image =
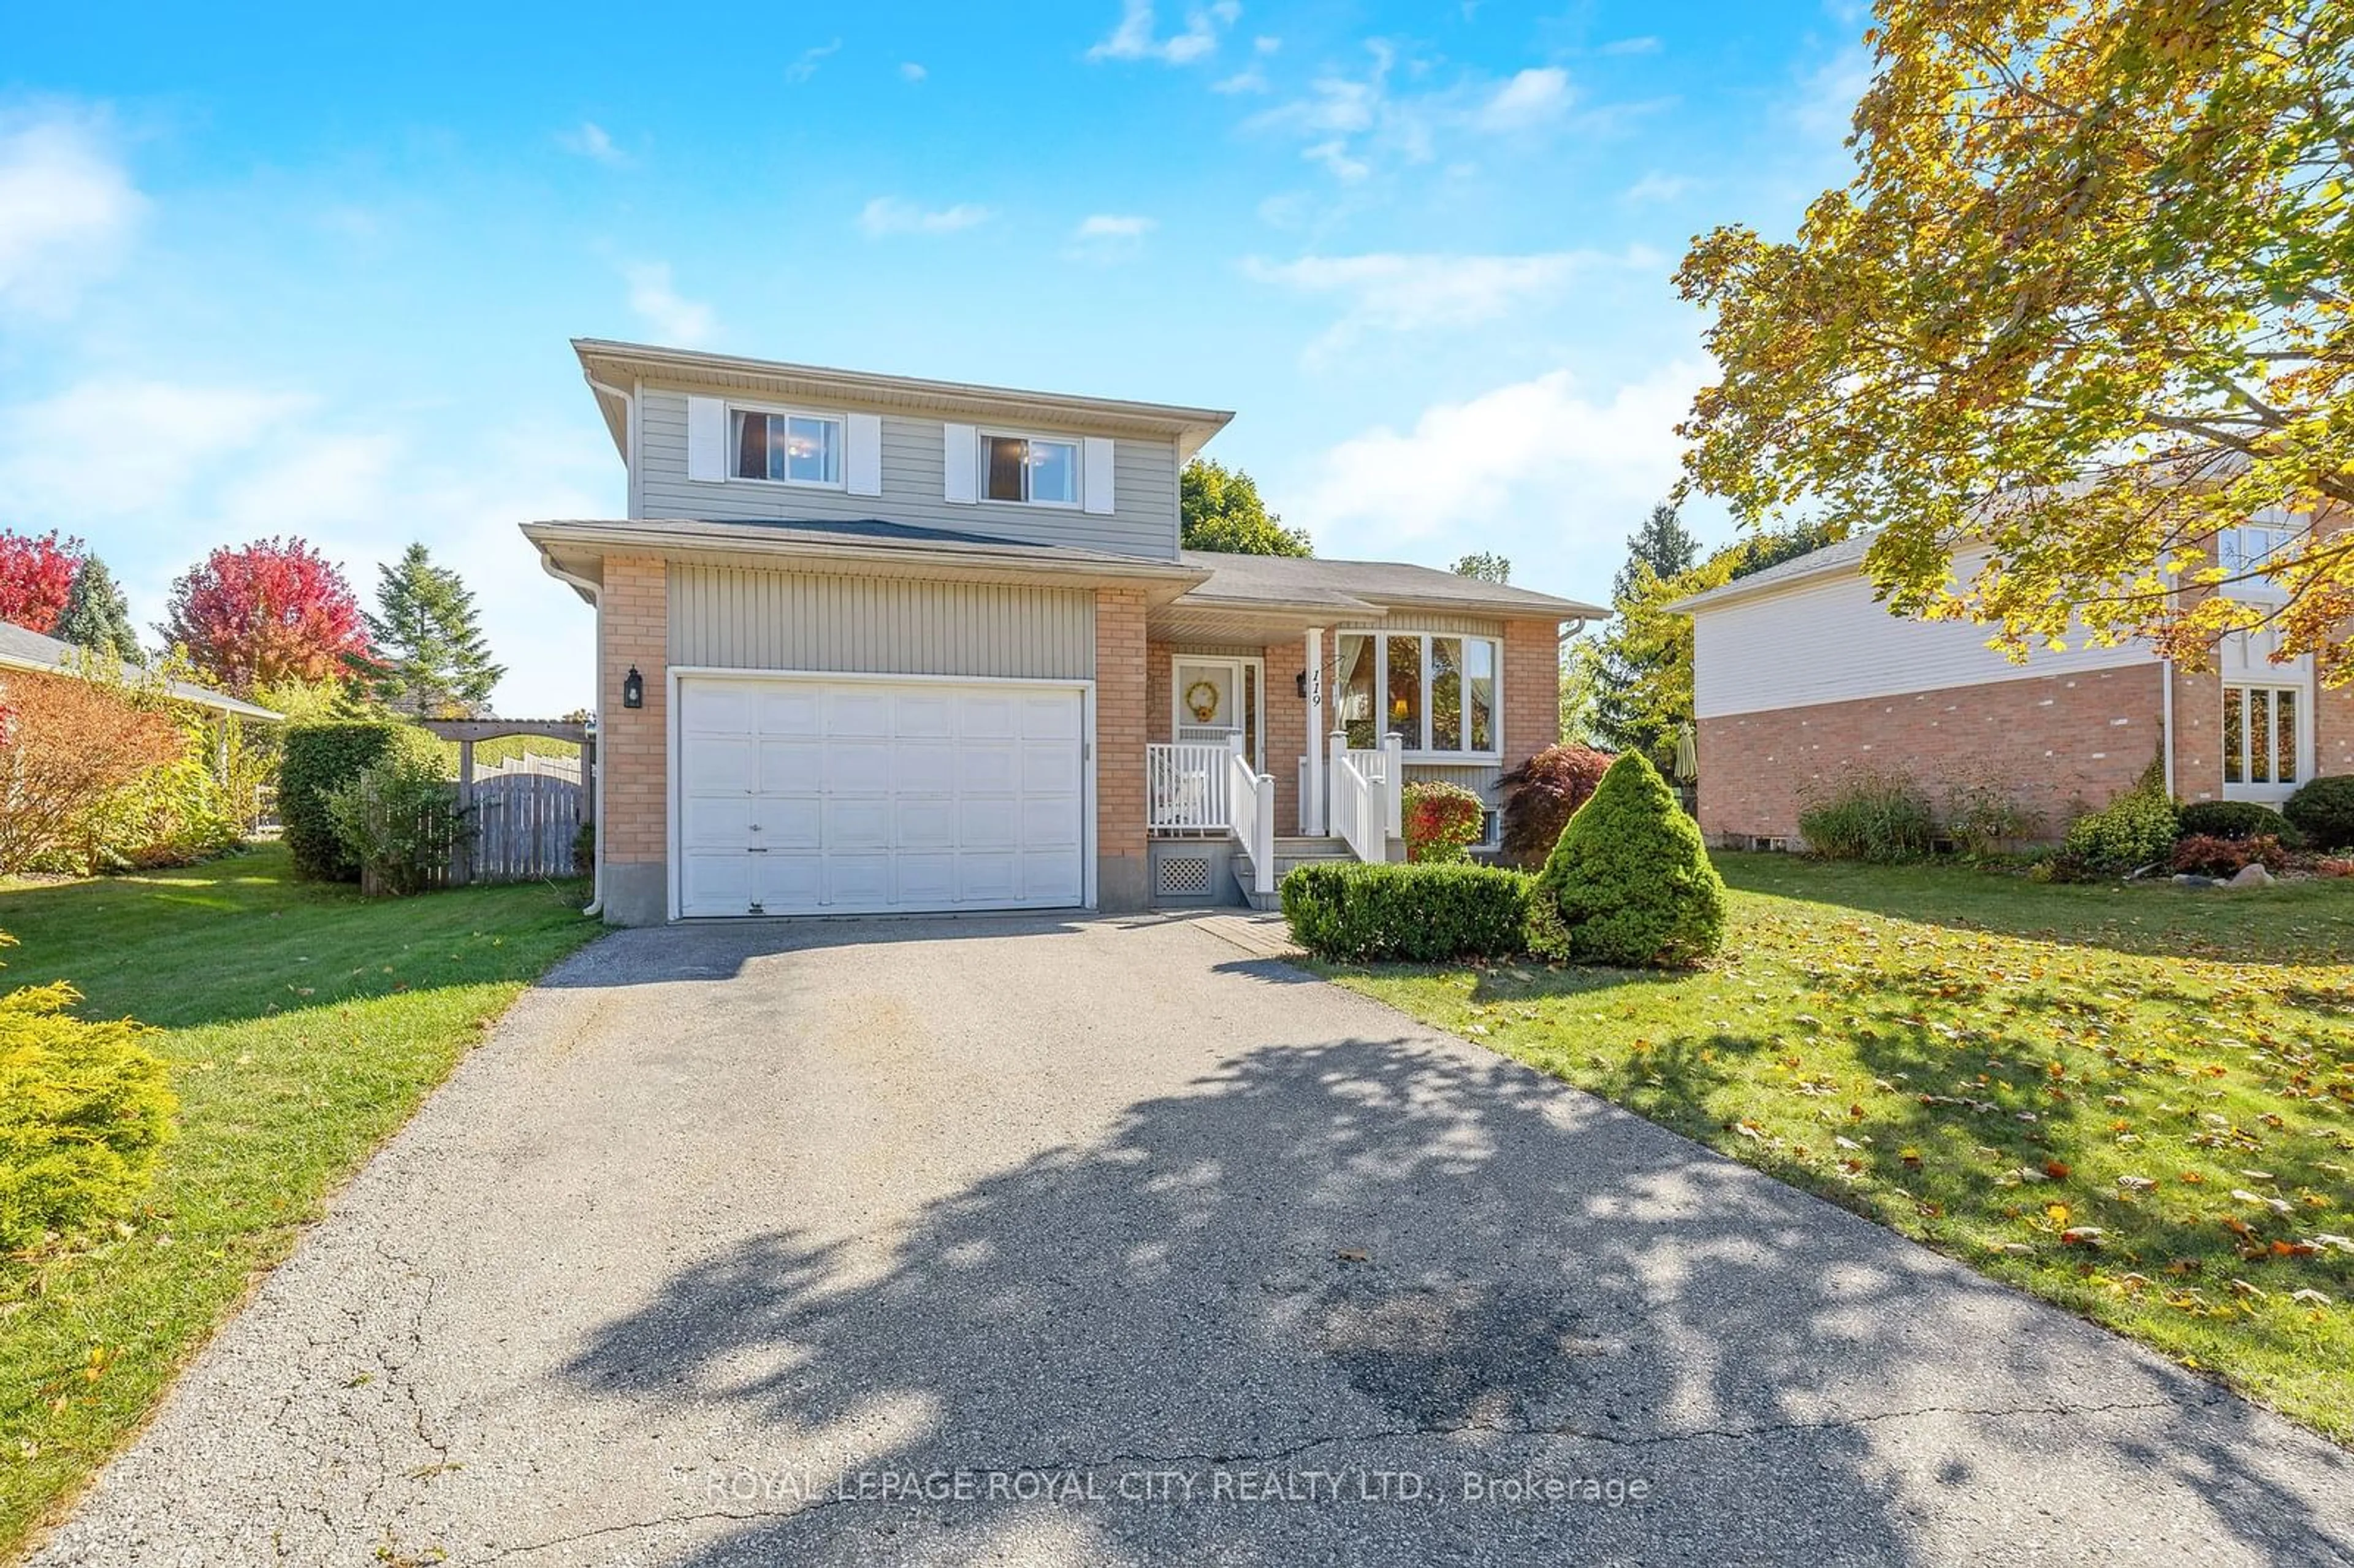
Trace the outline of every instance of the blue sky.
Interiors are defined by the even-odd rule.
[[[622,511],[622,472],[567,345],[577,334],[630,338],[888,372],[1232,408],[1238,417],[1209,450],[1246,469],[1322,554],[1449,563],[1467,549],[1501,550],[1528,587],[1600,598],[1631,529],[1675,476],[1674,423],[1707,364],[1669,278],[1691,235],[1726,220],[1787,233],[1813,194],[1844,176],[1844,120],[1861,85],[1861,16],[1845,5],[1163,5],[1091,0],[1006,13],[976,6],[604,8],[587,5],[315,8],[10,6],[0,70],[0,526],[80,534],[117,569],[143,625],[159,619],[169,580],[213,545],[296,533],[321,545],[367,598],[379,563],[421,538],[475,586],[505,678],[500,712],[561,712],[588,702],[589,612],[538,570],[516,522]],[[1704,505],[1691,515],[1706,536],[1729,531]]]

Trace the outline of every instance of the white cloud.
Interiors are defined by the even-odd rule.
[[[1693,189],[1697,182],[1689,176],[1672,175],[1650,170],[1623,193],[1622,199],[1634,204],[1665,203],[1675,201]]]
[[[287,425],[310,401],[300,395],[242,387],[186,386],[151,380],[104,379],[86,382],[42,400],[0,410],[0,489],[24,514],[74,531],[77,520],[138,518],[174,512],[190,485],[207,482]]]
[[[1624,37],[1604,44],[1598,52],[1606,56],[1619,57],[1657,53],[1663,47],[1659,37],[1647,35]]]
[[[1110,33],[1087,51],[1088,60],[1155,58],[1172,65],[1185,65],[1204,58],[1216,50],[1220,28],[1231,26],[1241,13],[1236,0],[1216,0],[1214,4],[1188,8],[1183,30],[1162,39],[1156,37],[1153,0],[1124,0],[1121,18]]]
[[[1140,215],[1097,214],[1087,217],[1074,229],[1065,254],[1073,260],[1108,263],[1131,260],[1142,254],[1144,238],[1158,227],[1157,219]]]
[[[1369,331],[1410,332],[1442,326],[1461,327],[1490,322],[1557,296],[1580,270],[1601,266],[1650,267],[1658,259],[1638,248],[1617,256],[1583,250],[1511,255],[1377,253],[1343,257],[1307,257],[1283,264],[1247,259],[1243,270],[1254,280],[1341,302],[1341,317],[1310,353],[1344,346]]]
[[[1241,70],[1211,84],[1211,90],[1221,94],[1262,93],[1269,90],[1270,83],[1261,62],[1281,49],[1281,38],[1273,36],[1260,35],[1254,39],[1253,48],[1256,59]]]
[[[1477,128],[1495,133],[1526,130],[1558,119],[1568,108],[1572,96],[1566,71],[1550,67],[1522,69],[1497,89],[1474,115]]]
[[[903,234],[942,234],[965,230],[987,221],[991,215],[989,208],[976,204],[958,204],[943,208],[928,210],[899,197],[879,196],[868,201],[856,220],[861,230],[871,238]]]
[[[784,70],[784,79],[790,84],[801,84],[813,77],[822,61],[842,49],[842,38],[836,37],[828,44],[808,48]]]
[[[0,320],[16,312],[58,317],[70,311],[84,283],[118,262],[148,205],[120,163],[103,144],[98,123],[87,116],[62,111],[19,118],[0,118]]]
[[[1500,387],[1462,403],[1433,405],[1405,431],[1380,426],[1332,447],[1313,462],[1302,500],[1286,507],[1287,520],[1308,526],[1322,552],[1337,556],[1421,554],[1447,557],[1471,548],[1497,549],[1512,556],[1528,578],[1575,595],[1598,593],[1632,524],[1674,483],[1682,447],[1673,429],[1707,373],[1697,364],[1680,359],[1598,399],[1585,395],[1566,370]]]
[[[1130,239],[1139,238],[1157,227],[1157,220],[1144,216],[1099,214],[1087,217],[1077,226],[1075,236],[1079,238],[1113,238]]]
[[[577,129],[557,133],[557,142],[567,151],[614,167],[626,166],[634,161],[630,154],[618,146],[605,129],[593,122],[584,121]]]
[[[927,79],[928,73],[925,66],[917,62],[910,61],[902,63],[899,68],[899,73],[903,79],[911,83],[920,83]]]
[[[1246,121],[1245,130],[1297,136],[1305,159],[1319,164],[1343,184],[1361,182],[1391,164],[1419,165],[1435,161],[1442,138],[1526,132],[1565,120],[1576,98],[1566,71],[1557,67],[1528,68],[1502,80],[1475,73],[1457,75],[1438,83],[1439,62],[1402,56],[1391,41],[1378,38],[1365,42],[1369,62],[1360,74],[1329,69],[1311,79],[1305,92]]]
[[[629,288],[628,302],[631,309],[656,331],[665,343],[677,346],[696,346],[710,338],[716,323],[711,306],[682,297],[674,287],[671,266],[666,262],[625,263],[620,270]]]

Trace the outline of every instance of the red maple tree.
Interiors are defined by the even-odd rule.
[[[74,577],[80,565],[85,547],[80,539],[60,537],[54,530],[45,535],[24,535],[0,530],[0,620],[44,634],[49,632],[67,605]]]
[[[186,648],[197,670],[231,692],[249,695],[257,685],[285,680],[323,681],[345,673],[352,659],[366,659],[368,650],[359,603],[339,569],[302,539],[271,539],[217,550],[174,582],[164,630],[168,640]]]

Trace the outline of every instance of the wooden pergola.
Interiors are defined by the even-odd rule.
[[[583,721],[516,719],[420,719],[421,726],[441,738],[456,742],[459,747],[459,781],[462,787],[473,783],[473,744],[514,736],[540,736],[573,742],[579,747],[582,763],[582,821],[594,821],[596,806],[595,772],[595,738],[591,726]]]

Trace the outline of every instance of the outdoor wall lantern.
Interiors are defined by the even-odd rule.
[[[622,684],[622,703],[626,709],[642,709],[644,699],[644,681],[640,672],[633,664],[628,672]]]
[[[1307,695],[1308,676],[1304,670],[1296,674],[1295,679],[1296,691],[1299,697],[1304,701]]]

